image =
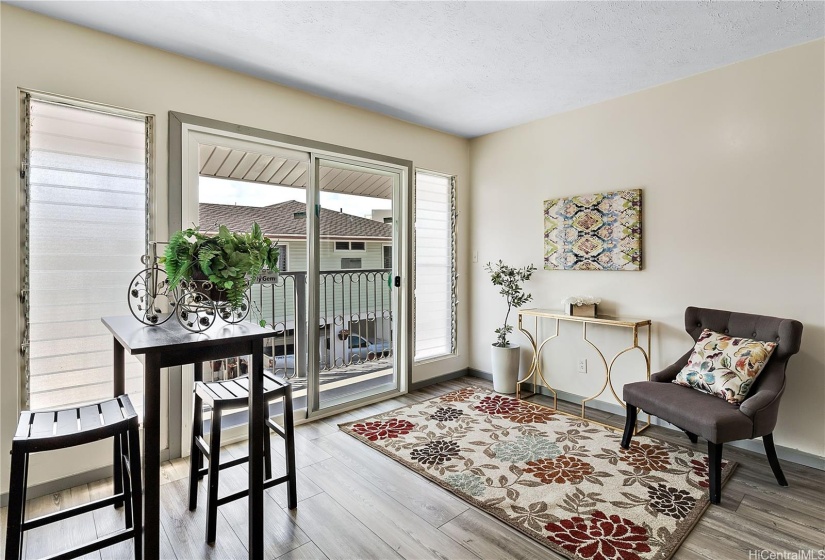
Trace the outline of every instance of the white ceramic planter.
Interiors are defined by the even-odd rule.
[[[491,350],[493,385],[494,391],[499,393],[510,394],[515,393],[519,374],[520,356],[519,346],[511,344],[505,347],[491,346]]]

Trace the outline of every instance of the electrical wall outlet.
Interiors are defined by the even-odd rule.
[[[578,373],[582,373],[583,374],[587,373],[587,360],[585,359],[579,359],[578,362],[577,369]]]

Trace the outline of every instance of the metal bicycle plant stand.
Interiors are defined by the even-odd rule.
[[[160,267],[157,251],[158,245],[167,245],[163,242],[150,242],[149,254],[141,257],[142,264],[147,267],[136,274],[129,285],[127,298],[132,315],[143,324],[150,326],[163,324],[174,315],[183,327],[192,332],[202,332],[210,328],[218,317],[229,324],[237,324],[246,319],[250,310],[249,293],[245,294],[243,303],[235,308],[228,302],[213,299],[209,294],[214,294],[217,289],[209,280],[183,280],[176,286],[170,285],[166,271]]]
[[[617,402],[625,409],[627,405],[618,395],[613,385],[612,377],[613,367],[619,357],[634,350],[638,350],[645,359],[645,379],[649,381],[651,373],[650,355],[651,349],[651,319],[628,319],[604,316],[592,317],[573,316],[551,310],[537,309],[525,309],[518,312],[518,328],[529,340],[532,350],[532,360],[526,377],[516,383],[516,399],[522,399],[522,384],[530,383],[534,391],[530,396],[536,393],[536,387],[539,383],[549,390],[553,399],[553,410],[557,410],[557,393],[546,380],[541,363],[541,354],[546,344],[559,336],[559,325],[561,321],[577,322],[582,324],[582,337],[596,352],[604,367],[604,381],[600,390],[593,395],[582,400],[580,418],[611,429],[622,430],[622,428],[586,418],[586,404],[600,396],[608,388]],[[587,329],[589,324],[632,329],[632,345],[620,351],[608,362],[603,353],[587,336]],[[538,335],[539,319],[548,319],[556,321],[553,334],[539,342]],[[646,347],[639,346],[639,330],[646,327],[647,333]],[[524,325],[524,317],[534,317],[534,331],[532,334]],[[640,433],[651,425],[650,416],[642,427],[637,426],[635,433]]]

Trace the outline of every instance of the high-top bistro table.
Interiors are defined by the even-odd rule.
[[[151,560],[159,560],[160,544],[160,376],[161,368],[247,355],[251,355],[249,403],[249,559],[263,560],[264,512],[264,437],[268,436],[264,420],[266,407],[263,396],[263,339],[273,336],[272,331],[249,322],[228,324],[216,318],[215,324],[208,330],[200,334],[187,331],[173,318],[158,326],[145,326],[132,316],[105,317],[101,320],[114,336],[114,395],[118,396],[125,393],[125,350],[137,357],[144,365],[144,482],[145,496],[144,556]]]

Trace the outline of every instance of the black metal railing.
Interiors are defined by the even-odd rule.
[[[320,272],[320,314],[317,325],[320,343],[317,353],[320,371],[326,373],[386,360],[392,356],[393,343],[391,269],[367,269],[363,270],[336,270]],[[253,285],[250,290],[252,309],[249,320],[256,322],[262,321],[275,332],[265,343],[269,369],[288,378],[305,375],[308,354],[303,346],[307,341],[308,323],[302,310],[306,309],[307,285],[306,271],[281,273],[275,282]]]

